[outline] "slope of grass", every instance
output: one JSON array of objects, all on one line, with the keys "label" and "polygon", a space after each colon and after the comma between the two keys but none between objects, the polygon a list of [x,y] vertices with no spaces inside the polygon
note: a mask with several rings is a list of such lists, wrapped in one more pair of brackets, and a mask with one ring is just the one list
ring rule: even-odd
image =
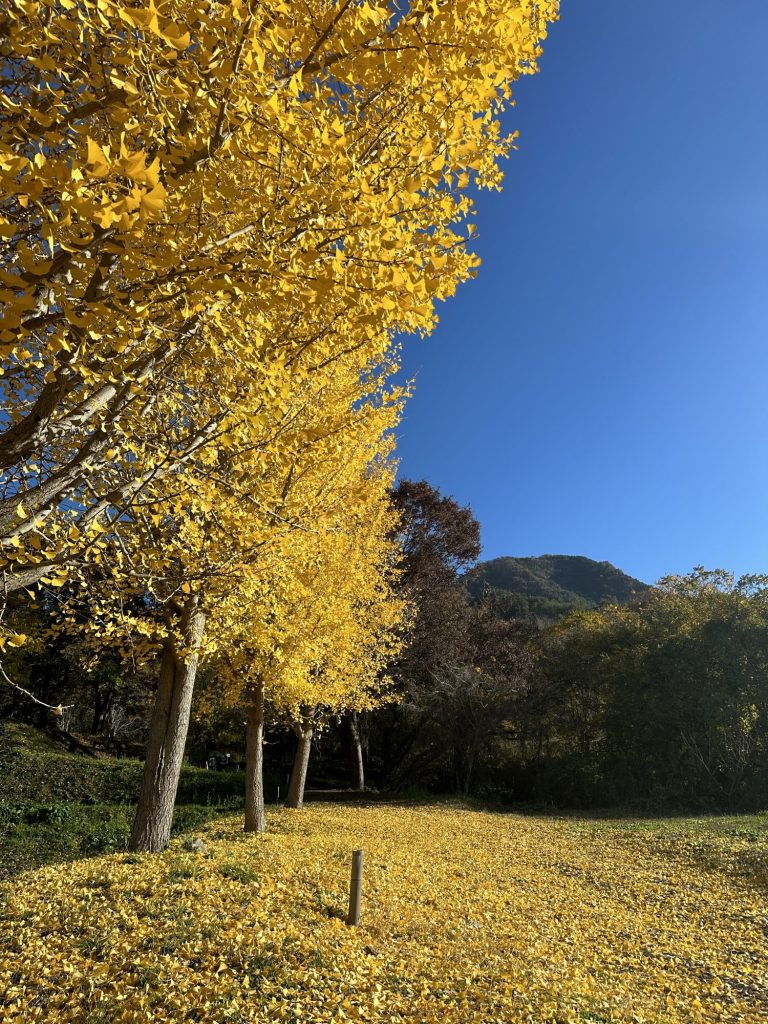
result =
[{"label": "slope of grass", "polygon": [[[0,726],[0,880],[34,867],[104,852],[125,851],[143,764],[136,760],[105,757],[93,758],[77,753],[69,753],[48,736],[29,726],[4,722]],[[243,805],[244,774],[209,772],[188,766],[183,769],[174,823],[174,833],[182,832]]]},{"label": "slope of grass", "polygon": [[[0,882],[23,871],[50,864],[56,864],[102,853],[126,850],[135,808],[125,804],[81,804],[24,802],[0,805]],[[220,805],[178,805],[174,811],[173,834],[178,835],[224,814],[231,814],[237,805],[237,801]]]},{"label": "slope of grass", "polygon": [[[160,857],[112,855],[22,875],[7,892],[0,933],[0,1019],[7,1023],[69,1021],[85,1024],[197,1021],[206,1024],[253,1021],[484,1024],[611,1022],[764,1022],[768,1009],[764,954],[768,911],[760,877],[730,877],[723,862],[706,867],[676,850],[675,826],[559,820],[486,813],[454,805],[378,806],[313,805],[302,812],[275,812],[266,836],[245,836],[237,819],[209,823],[202,830],[208,854],[185,854],[178,841]],[[351,850],[365,849],[363,920],[359,930],[344,925]],[[742,839],[714,826],[707,833],[716,845]],[[767,844],[761,822],[756,844]],[[731,827],[752,828],[746,818]]]},{"label": "slope of grass", "polygon": [[[79,753],[70,753],[44,734],[30,726],[14,723],[0,723],[0,801],[8,803],[30,801],[53,803],[70,802],[93,802],[119,804],[135,802],[140,786],[142,762],[136,759],[101,756],[95,758]],[[234,797],[242,797],[244,792],[244,775],[236,772],[212,772],[186,765],[183,769],[178,800],[185,804],[217,804]]]}]

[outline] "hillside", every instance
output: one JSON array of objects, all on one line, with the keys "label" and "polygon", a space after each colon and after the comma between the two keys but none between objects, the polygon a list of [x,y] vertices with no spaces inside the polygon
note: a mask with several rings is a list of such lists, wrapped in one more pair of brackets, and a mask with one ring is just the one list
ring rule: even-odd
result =
[{"label": "hillside", "polygon": [[[12,722],[0,722],[0,880],[29,868],[98,853],[125,849],[143,768],[140,761],[107,757],[95,758],[69,752],[54,739],[28,725]],[[174,833],[182,832],[243,803],[244,773],[207,771],[186,765],[182,772],[174,818]]]},{"label": "hillside", "polygon": [[545,555],[537,557],[502,557],[481,563],[464,578],[467,586],[474,598],[490,592],[501,613],[507,617],[528,617],[553,621],[577,609],[586,609],[609,603],[627,603],[650,589],[648,585],[624,573],[606,561],[598,562],[583,556],[559,555]]}]

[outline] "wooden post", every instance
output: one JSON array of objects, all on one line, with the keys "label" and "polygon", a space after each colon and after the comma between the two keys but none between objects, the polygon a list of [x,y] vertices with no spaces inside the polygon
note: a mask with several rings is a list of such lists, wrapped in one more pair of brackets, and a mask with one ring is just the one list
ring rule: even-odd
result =
[{"label": "wooden post", "polygon": [[363,869],[363,850],[354,850],[352,857],[352,864],[350,889],[349,910],[346,923],[351,926],[358,926],[360,921],[360,912],[362,885]]}]

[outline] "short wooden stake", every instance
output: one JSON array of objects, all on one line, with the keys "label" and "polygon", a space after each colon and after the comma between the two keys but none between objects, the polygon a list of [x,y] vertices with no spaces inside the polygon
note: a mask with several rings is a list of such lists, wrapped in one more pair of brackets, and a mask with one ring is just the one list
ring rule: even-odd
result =
[{"label": "short wooden stake", "polygon": [[360,915],[363,869],[363,850],[354,850],[352,857],[352,862],[349,905],[349,910],[346,923],[351,926],[358,926],[360,921]]}]

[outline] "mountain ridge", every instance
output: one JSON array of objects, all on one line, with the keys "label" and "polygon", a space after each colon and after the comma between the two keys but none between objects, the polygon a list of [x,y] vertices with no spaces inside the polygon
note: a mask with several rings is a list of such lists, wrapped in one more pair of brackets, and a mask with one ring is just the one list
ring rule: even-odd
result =
[{"label": "mountain ridge", "polygon": [[628,604],[652,588],[648,585],[628,575],[607,561],[597,561],[586,556],[546,554],[526,557],[504,556],[481,562],[466,574],[464,581],[469,593],[476,599],[484,596],[492,600],[501,614],[509,618],[518,617],[554,621],[575,610],[594,608],[607,603]]}]

